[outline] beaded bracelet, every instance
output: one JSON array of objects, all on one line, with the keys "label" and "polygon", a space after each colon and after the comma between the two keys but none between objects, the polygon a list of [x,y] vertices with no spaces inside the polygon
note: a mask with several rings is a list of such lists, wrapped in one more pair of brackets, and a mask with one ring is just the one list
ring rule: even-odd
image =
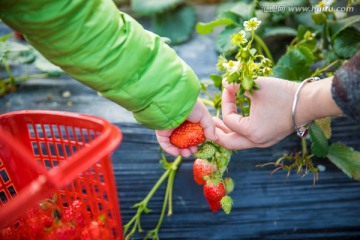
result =
[{"label": "beaded bracelet", "polygon": [[297,136],[301,137],[305,137],[306,136],[308,132],[308,128],[309,128],[313,121],[311,121],[311,122],[299,127],[297,127],[295,120],[295,116],[296,106],[299,98],[299,94],[303,86],[307,83],[308,83],[320,80],[320,78],[316,77],[311,77],[313,78],[304,79],[306,80],[302,81],[297,90],[295,94],[293,103],[292,108],[292,119],[294,126],[294,128],[297,134]]}]

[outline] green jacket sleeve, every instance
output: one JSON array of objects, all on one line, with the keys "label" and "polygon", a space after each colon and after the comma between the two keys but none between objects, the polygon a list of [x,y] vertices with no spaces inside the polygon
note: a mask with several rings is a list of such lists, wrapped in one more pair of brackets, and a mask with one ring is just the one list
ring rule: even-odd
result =
[{"label": "green jacket sleeve", "polygon": [[153,129],[165,129],[177,126],[184,121],[192,109],[200,90],[200,84],[197,77],[188,65],[178,57],[174,51],[162,41],[160,37],[143,29],[141,25],[125,13],[120,12],[111,0],[58,0],[54,1],[40,0],[0,0],[0,17],[9,26],[25,35],[27,41],[53,63],[59,66],[68,74],[79,81],[101,93],[105,97],[110,99],[132,112],[139,123]]}]

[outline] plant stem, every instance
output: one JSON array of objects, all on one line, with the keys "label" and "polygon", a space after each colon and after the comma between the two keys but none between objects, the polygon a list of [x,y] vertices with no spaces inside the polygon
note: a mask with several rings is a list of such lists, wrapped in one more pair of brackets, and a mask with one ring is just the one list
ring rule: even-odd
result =
[{"label": "plant stem", "polygon": [[2,61],[3,64],[7,74],[8,74],[9,77],[8,80],[14,89],[16,89],[16,86],[14,77],[12,73],[9,65],[5,58],[3,58]]},{"label": "plant stem", "polygon": [[170,192],[169,193],[169,201],[168,216],[172,215],[172,208],[173,210],[172,203],[172,198],[173,188],[175,176],[175,174],[178,168],[182,161],[182,156],[178,156],[172,164],[171,162],[171,170],[168,181],[168,187]]},{"label": "plant stem", "polygon": [[174,171],[171,171],[171,173],[168,179],[167,187],[165,193],[162,209],[160,217],[158,222],[155,228],[155,229],[159,230],[163,220],[163,218],[165,214],[166,208],[168,204],[169,195],[171,191],[172,184],[170,179],[171,175],[174,175]]},{"label": "plant stem", "polygon": [[2,60],[2,61],[5,68],[7,75],[8,73],[9,79],[14,79],[14,76],[13,76],[9,65],[5,59],[4,57]]},{"label": "plant stem", "polygon": [[32,75],[27,75],[21,76],[14,78],[12,77],[1,80],[6,83],[11,83],[14,79],[15,83],[17,81],[23,81],[33,78],[44,78],[48,77],[48,74],[36,74]]},{"label": "plant stem", "polygon": [[329,35],[328,25],[327,22],[325,22],[323,28],[322,36],[323,40],[323,49],[326,49],[326,51],[329,47],[328,37]]},{"label": "plant stem", "polygon": [[273,64],[274,62],[274,60],[272,56],[270,51],[264,42],[258,35],[254,34],[255,40],[256,42],[260,44],[260,45],[264,51],[266,55],[272,62]]},{"label": "plant stem", "polygon": [[307,154],[307,146],[306,139],[304,136],[302,139],[301,137],[302,151],[302,157],[304,158]]},{"label": "plant stem", "polygon": [[211,99],[213,98],[211,94],[207,91],[207,89],[204,90],[203,88],[203,92]]},{"label": "plant stem", "polygon": [[148,201],[153,197],[153,196],[162,183],[163,183],[170,173],[170,171],[168,168],[159,179],[142,202],[145,202],[147,206]]},{"label": "plant stem", "polygon": [[219,118],[220,116],[220,109],[217,109],[216,112],[216,117]]},{"label": "plant stem", "polygon": [[17,77],[16,76],[15,81],[22,81],[27,80],[33,78],[45,78],[50,76],[47,74],[34,74],[32,75],[28,75]]},{"label": "plant stem", "polygon": [[313,77],[314,77],[324,72],[325,72],[330,68],[339,62],[341,60],[335,60],[335,61],[331,63],[327,66],[326,66],[323,68],[317,70],[310,76]]},{"label": "plant stem", "polygon": [[[175,175],[175,171],[172,171],[169,176],[168,181],[169,194],[168,195],[168,214],[167,214],[168,216],[172,215],[173,209],[172,205],[173,187]],[[165,200],[164,201],[165,203]]]},{"label": "plant stem", "polygon": [[202,98],[199,98],[201,102],[205,104],[206,105],[211,106],[209,107],[214,107],[214,103],[210,100]]},{"label": "plant stem", "polygon": [[289,45],[290,46],[294,46],[298,39],[296,36],[295,38],[293,38]]},{"label": "plant stem", "polygon": [[169,213],[172,213],[172,191],[174,180],[175,174],[179,166],[182,161],[182,156],[178,156],[173,162],[166,165],[166,170],[158,180],[144,199],[140,202],[133,206],[138,208],[135,215],[128,223],[124,225],[124,236],[128,231],[128,229],[132,226],[131,230],[125,237],[125,239],[129,239],[135,232],[137,228],[139,232],[142,232],[140,221],[143,212],[148,213],[149,209],[147,207],[148,203],[151,199],[157,190],[165,180],[167,177],[168,181],[162,210],[159,221],[155,229],[149,232],[148,236],[153,238],[158,239],[157,234],[162,222],[167,202],[169,205]]}]

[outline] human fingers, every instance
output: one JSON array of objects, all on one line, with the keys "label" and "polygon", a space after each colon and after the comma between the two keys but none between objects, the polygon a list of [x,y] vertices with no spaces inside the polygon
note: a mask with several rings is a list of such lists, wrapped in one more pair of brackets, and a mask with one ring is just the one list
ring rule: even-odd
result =
[{"label": "human fingers", "polygon": [[239,89],[240,85],[238,84],[232,83],[228,83],[225,77],[222,82],[223,87],[228,90],[234,93],[237,93]]},{"label": "human fingers", "polygon": [[235,94],[227,89],[223,89],[222,100],[222,113],[223,121],[228,128],[235,132],[240,133],[246,131],[246,125],[249,120],[249,117],[243,117],[237,113],[237,109],[236,100]]},{"label": "human fingers", "polygon": [[180,154],[180,149],[172,144],[171,144],[170,140],[170,136],[173,130],[174,129],[170,129],[168,130],[157,130],[155,131],[156,133],[157,140],[163,150],[168,153],[172,155],[177,156]]},{"label": "human fingers", "polygon": [[191,153],[190,149],[186,148],[187,149],[180,149],[180,155],[181,155],[186,158],[191,156],[192,152]]},{"label": "human fingers", "polygon": [[218,137],[216,141],[215,142],[220,145],[230,150],[240,150],[257,147],[261,147],[261,146],[250,141],[248,139],[241,135],[234,132],[226,133],[219,128],[216,128],[216,133]]},{"label": "human fingers", "polygon": [[189,115],[187,119],[188,121],[193,122],[199,122],[204,131],[204,134],[206,138],[213,141],[216,140],[215,127],[215,126],[214,122],[210,113],[204,104],[199,100],[198,100],[194,106],[193,110],[192,111]]},{"label": "human fingers", "polygon": [[213,118],[215,125],[215,127],[221,129],[223,132],[228,133],[232,132],[232,130],[228,128],[225,124],[220,118],[214,117]]},{"label": "human fingers", "polygon": [[172,155],[176,156],[181,155],[184,157],[188,157],[192,154],[196,152],[197,152],[197,146],[192,146],[188,148],[182,149],[179,148],[173,145],[170,141],[170,136],[174,129],[170,129],[168,130],[156,130],[156,136],[159,143],[162,149],[166,152]]}]

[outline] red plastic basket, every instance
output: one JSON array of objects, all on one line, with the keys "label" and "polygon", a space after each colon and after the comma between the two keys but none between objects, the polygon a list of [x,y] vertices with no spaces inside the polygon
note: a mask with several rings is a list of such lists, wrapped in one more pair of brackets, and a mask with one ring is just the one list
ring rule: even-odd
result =
[{"label": "red plastic basket", "polygon": [[87,204],[85,211],[91,212],[92,216],[106,216],[106,226],[110,228],[115,239],[122,239],[122,225],[118,198],[111,160],[111,154],[121,142],[122,135],[119,129],[101,118],[79,114],[54,111],[19,111],[0,115],[0,229],[12,222],[29,208],[34,206],[44,199],[56,193],[64,208],[77,199]]}]

